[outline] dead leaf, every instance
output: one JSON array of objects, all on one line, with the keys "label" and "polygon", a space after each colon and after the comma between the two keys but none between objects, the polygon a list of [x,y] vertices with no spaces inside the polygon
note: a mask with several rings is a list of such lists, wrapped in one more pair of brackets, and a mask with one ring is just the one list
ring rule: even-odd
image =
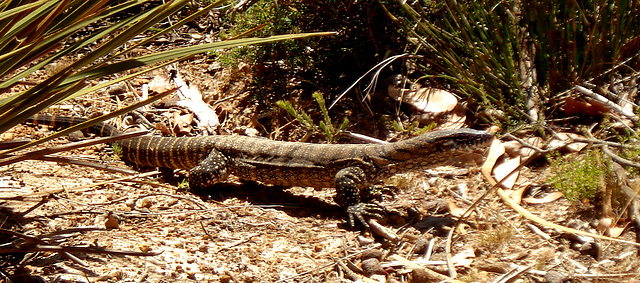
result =
[{"label": "dead leaf", "polygon": [[[504,143],[506,151],[509,156],[519,156],[523,159],[526,159],[535,154],[536,150],[532,149],[531,147],[525,146],[518,141],[508,141]],[[540,148],[543,144],[544,140],[539,137],[532,137],[522,140],[527,144],[536,147]]]},{"label": "dead leaf", "polygon": [[464,107],[455,107],[454,110],[449,113],[444,121],[440,121],[440,124],[439,128],[444,129],[459,129],[463,127],[466,120],[466,116],[465,109]]},{"label": "dead leaf", "polygon": [[505,148],[506,153],[511,156],[514,156],[519,155],[519,152],[522,147],[522,145],[520,142],[513,140],[511,141],[507,141],[503,142],[503,144]]},{"label": "dead leaf", "polygon": [[367,222],[374,233],[392,241],[396,241],[400,238],[399,237],[395,232],[388,228],[380,224],[374,219],[368,219]]},{"label": "dead leaf", "polygon": [[457,206],[454,202],[450,201],[448,201],[448,207],[450,214],[457,217],[461,217],[464,213],[467,210]]},{"label": "dead leaf", "polygon": [[499,132],[501,128],[495,125],[490,126],[488,129],[485,130],[490,133],[495,134]]},{"label": "dead leaf", "polygon": [[564,103],[563,108],[565,115],[572,116],[570,115],[587,116],[601,116],[610,112],[610,110],[607,106],[603,104],[593,100],[588,101],[582,100],[578,100],[568,97],[570,98],[565,99],[565,105]]},{"label": "dead leaf", "polygon": [[608,234],[610,237],[617,238],[623,233],[626,227],[617,226],[617,225],[609,229]]},{"label": "dead leaf", "polygon": [[512,189],[515,183],[519,176],[519,172],[515,172],[505,179],[504,178],[508,175],[520,165],[520,157],[518,156],[507,160],[501,164],[497,165],[493,168],[493,172],[497,180],[503,180],[501,184],[503,188]]},{"label": "dead leaf", "polygon": [[166,124],[161,122],[159,122],[154,124],[156,130],[158,130],[164,135],[173,135],[172,131],[168,128]]},{"label": "dead leaf", "polygon": [[149,80],[148,87],[149,91],[157,93],[161,93],[166,91],[170,89],[169,82],[166,77],[162,76],[155,76],[150,82]]},{"label": "dead leaf", "polygon": [[611,237],[616,238],[620,236],[624,231],[625,230],[627,225],[622,226],[615,224],[613,219],[609,217],[605,217],[600,219],[597,225],[597,229],[607,235]]},{"label": "dead leaf", "polygon": [[463,266],[469,268],[470,268],[470,264],[473,263],[473,259],[475,258],[475,254],[473,250],[474,249],[466,249],[461,252],[457,254],[452,257],[452,261],[454,266]]},{"label": "dead leaf", "polygon": [[486,176],[490,176],[493,169],[497,161],[505,152],[505,148],[501,141],[495,138],[490,147],[488,155],[481,169],[481,170],[485,175]]},{"label": "dead leaf", "polygon": [[418,88],[417,84],[412,84],[410,89],[400,88],[394,84],[388,86],[387,91],[390,97],[391,97],[397,101],[401,101],[410,105],[423,112],[438,114],[451,111],[458,105],[458,99],[453,94],[445,90],[433,88]]},{"label": "dead leaf", "polygon": [[191,124],[193,121],[194,115],[193,113],[189,113],[184,115],[180,115],[178,114],[180,113],[174,112],[174,120],[173,120],[175,124],[174,129],[174,133],[175,131],[176,135],[181,136],[185,135],[190,134],[192,129]]},{"label": "dead leaf", "polygon": [[514,202],[520,204],[522,199],[522,195],[523,195],[527,188],[526,186],[519,186],[521,187],[517,189],[512,191],[510,195],[510,198],[513,199]]}]

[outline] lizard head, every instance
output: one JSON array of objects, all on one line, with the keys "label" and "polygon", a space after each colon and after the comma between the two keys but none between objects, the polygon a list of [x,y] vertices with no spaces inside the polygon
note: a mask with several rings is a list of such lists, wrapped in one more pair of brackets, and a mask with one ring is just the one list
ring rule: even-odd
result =
[{"label": "lizard head", "polygon": [[395,161],[418,159],[441,159],[452,158],[458,155],[467,153],[488,146],[493,138],[493,135],[485,131],[477,130],[466,128],[451,130],[440,130],[427,133],[406,140],[393,143],[388,147],[387,157]]}]

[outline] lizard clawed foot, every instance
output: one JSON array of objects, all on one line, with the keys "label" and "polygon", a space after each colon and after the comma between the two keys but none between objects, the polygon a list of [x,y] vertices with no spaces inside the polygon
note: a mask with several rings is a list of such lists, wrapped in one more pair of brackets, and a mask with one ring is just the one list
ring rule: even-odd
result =
[{"label": "lizard clawed foot", "polygon": [[348,215],[348,219],[349,225],[353,228],[355,225],[355,219],[357,219],[366,229],[370,229],[369,225],[366,221],[365,216],[370,216],[379,219],[383,217],[386,213],[383,207],[377,204],[369,203],[358,203],[354,205],[348,206],[346,211]]}]

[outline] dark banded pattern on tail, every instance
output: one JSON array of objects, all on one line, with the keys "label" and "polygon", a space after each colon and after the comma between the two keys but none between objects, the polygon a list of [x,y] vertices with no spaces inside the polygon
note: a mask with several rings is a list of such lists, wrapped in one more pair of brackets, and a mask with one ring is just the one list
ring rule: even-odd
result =
[{"label": "dark banded pattern on tail", "polygon": [[[42,114],[38,114],[30,117],[25,121],[32,124],[47,125],[56,128],[61,128],[74,126],[87,121],[90,119],[83,118],[63,116],[59,116]],[[99,123],[82,130],[83,132],[95,134],[102,137],[110,136],[115,135],[121,133],[117,128],[111,125],[104,123]]]},{"label": "dark banded pattern on tail", "polygon": [[196,166],[209,155],[214,148],[216,137],[190,137],[180,138],[149,136],[144,136],[118,141],[118,143],[122,148],[122,158],[142,166],[161,167],[175,169],[190,169]]},{"label": "dark banded pattern on tail", "polygon": [[[121,153],[124,160],[129,161],[142,166],[159,167],[175,169],[191,169],[200,163],[214,148],[214,143],[215,137],[203,137],[185,138],[145,136],[121,140],[116,142],[122,149]],[[46,125],[57,128],[70,127],[86,121],[89,119],[64,116],[56,116],[41,114],[33,116],[26,120],[27,123]],[[82,130],[84,133],[92,133],[102,137],[115,135],[123,133],[113,126],[105,123],[99,123]]]}]

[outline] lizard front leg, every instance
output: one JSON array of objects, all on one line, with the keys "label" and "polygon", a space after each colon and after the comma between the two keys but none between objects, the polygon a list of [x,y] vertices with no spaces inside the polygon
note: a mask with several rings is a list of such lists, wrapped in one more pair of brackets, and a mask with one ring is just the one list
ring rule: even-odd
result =
[{"label": "lizard front leg", "polygon": [[200,162],[200,164],[189,170],[189,184],[191,188],[204,188],[226,180],[230,173],[227,158],[220,152],[214,149],[205,159]]},{"label": "lizard front leg", "polygon": [[338,205],[345,207],[348,215],[349,224],[353,227],[354,225],[354,217],[357,218],[367,229],[369,226],[365,220],[364,215],[380,218],[384,210],[377,205],[369,203],[361,203],[361,190],[369,185],[366,174],[362,168],[358,167],[348,167],[342,169],[336,173],[334,181],[335,182],[336,194],[335,200]]}]

